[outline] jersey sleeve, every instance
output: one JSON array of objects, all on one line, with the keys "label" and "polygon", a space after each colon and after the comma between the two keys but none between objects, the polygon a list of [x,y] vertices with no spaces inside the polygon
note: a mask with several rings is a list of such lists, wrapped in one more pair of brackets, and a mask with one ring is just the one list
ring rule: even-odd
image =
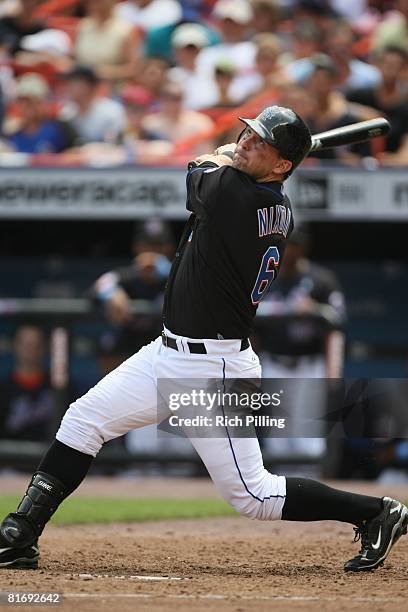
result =
[{"label": "jersey sleeve", "polygon": [[197,167],[191,169],[187,176],[187,209],[201,218],[210,216],[213,210],[224,201],[234,197],[234,191],[239,191],[240,175],[243,174],[229,166],[218,166],[212,162],[205,162]]}]

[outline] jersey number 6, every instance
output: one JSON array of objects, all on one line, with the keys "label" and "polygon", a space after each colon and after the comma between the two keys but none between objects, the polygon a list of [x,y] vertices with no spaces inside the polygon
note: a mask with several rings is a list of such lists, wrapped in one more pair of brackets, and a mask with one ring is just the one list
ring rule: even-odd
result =
[{"label": "jersey number 6", "polygon": [[257,278],[253,289],[251,293],[251,298],[254,305],[258,304],[264,296],[275,277],[275,270],[279,264],[280,256],[278,248],[275,246],[270,246],[263,256]]}]

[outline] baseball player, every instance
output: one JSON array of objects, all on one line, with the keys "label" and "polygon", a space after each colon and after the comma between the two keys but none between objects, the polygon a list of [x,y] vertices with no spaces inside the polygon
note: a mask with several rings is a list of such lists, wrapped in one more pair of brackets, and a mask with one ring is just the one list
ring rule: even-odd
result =
[{"label": "baseball player", "polygon": [[[298,222],[288,241],[283,267],[277,280],[259,306],[256,314],[265,316],[258,319],[256,324],[258,348],[264,379],[294,379],[285,395],[286,402],[289,406],[290,415],[297,426],[291,430],[291,438],[266,438],[262,449],[267,449],[273,456],[301,454],[318,457],[325,450],[324,421],[321,421],[322,438],[302,438],[302,420],[312,414],[315,419],[321,417],[325,411],[327,398],[326,378],[342,378],[344,339],[345,301],[335,276],[330,270],[314,263],[307,256],[309,241],[308,227]],[[310,379],[316,379],[311,386]]]},{"label": "baseball player", "polygon": [[[197,158],[187,174],[187,208],[191,213],[180,242],[170,274],[165,296],[162,335],[127,360],[71,405],[64,416],[54,441],[38,467],[17,510],[6,516],[0,527],[0,565],[4,567],[37,568],[39,555],[38,539],[48,521],[62,501],[78,487],[104,442],[157,420],[157,385],[160,378],[224,379],[261,378],[260,363],[248,340],[257,306],[278,272],[286,242],[293,226],[291,205],[284,191],[284,182],[307,154],[311,145],[310,132],[300,117],[289,109],[274,106],[266,108],[256,119],[241,119],[245,125],[236,145],[217,149],[215,153]],[[344,565],[346,570],[361,571],[375,568],[382,563],[395,543],[407,529],[408,509],[401,503],[388,497],[380,498],[336,490],[314,480],[274,475],[264,468],[257,438],[233,438],[227,428],[224,437],[191,439],[219,492],[240,514],[253,519],[301,521],[336,520],[352,523],[361,542],[361,551]]]}]

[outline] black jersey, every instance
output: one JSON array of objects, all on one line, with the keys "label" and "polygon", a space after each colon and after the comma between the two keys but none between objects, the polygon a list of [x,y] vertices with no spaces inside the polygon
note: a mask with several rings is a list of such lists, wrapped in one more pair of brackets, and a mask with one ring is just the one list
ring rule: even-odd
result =
[{"label": "black jersey", "polygon": [[205,162],[199,166],[190,170],[187,176],[187,209],[192,212],[180,242],[166,288],[163,320],[166,328],[176,334],[193,338],[233,339],[246,338],[252,332],[252,324],[258,304],[267,291],[278,272],[287,238],[293,227],[291,206],[280,182],[259,183],[244,173],[229,166],[219,167],[210,162]]}]

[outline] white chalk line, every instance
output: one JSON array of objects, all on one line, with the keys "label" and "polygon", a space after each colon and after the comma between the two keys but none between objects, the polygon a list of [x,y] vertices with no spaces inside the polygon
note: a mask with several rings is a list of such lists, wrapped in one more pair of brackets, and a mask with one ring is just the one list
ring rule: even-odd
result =
[{"label": "white chalk line", "polygon": [[238,597],[214,594],[188,594],[132,593],[63,593],[63,598],[77,599],[147,599],[206,600],[225,600],[238,602],[243,600],[248,601],[300,601],[304,602],[308,601],[321,602],[363,602],[374,603],[399,602],[404,598],[363,597],[343,596],[336,597],[322,596],[263,595],[249,596],[243,595]]},{"label": "white chalk line", "polygon": [[69,575],[70,578],[78,578],[84,580],[104,579],[127,580],[157,581],[176,581],[185,580],[185,578],[178,577],[162,576],[136,575],[120,575],[98,574],[80,573],[78,574],[74,573]]}]

